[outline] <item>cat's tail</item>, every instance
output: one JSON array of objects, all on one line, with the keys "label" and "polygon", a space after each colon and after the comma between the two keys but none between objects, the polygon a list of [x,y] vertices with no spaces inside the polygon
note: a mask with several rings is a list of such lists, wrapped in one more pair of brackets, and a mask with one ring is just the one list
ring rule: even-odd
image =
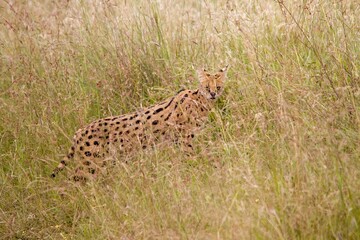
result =
[{"label": "cat's tail", "polygon": [[74,152],[75,148],[73,147],[70,148],[68,155],[64,157],[56,168],[55,168],[50,176],[53,178],[57,176],[59,172],[63,170],[69,163],[74,157],[75,151]]}]

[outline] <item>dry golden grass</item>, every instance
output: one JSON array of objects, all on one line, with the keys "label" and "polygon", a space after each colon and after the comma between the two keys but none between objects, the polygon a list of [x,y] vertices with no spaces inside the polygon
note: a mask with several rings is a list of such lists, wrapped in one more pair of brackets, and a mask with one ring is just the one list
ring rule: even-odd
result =
[{"label": "dry golden grass", "polygon": [[[357,0],[271,1],[237,0],[193,1],[104,1],[16,1],[4,0],[0,5],[0,239],[360,239],[360,86],[359,82],[360,56],[360,5]],[[176,147],[142,152],[119,164],[104,177],[80,187],[67,181],[64,173],[54,180],[48,176],[70,145],[70,140],[75,130],[97,118],[124,113],[155,103],[173,94],[182,87],[196,88],[195,68],[206,64],[212,70],[226,63],[231,65],[226,92],[209,119],[209,123],[196,141],[197,153],[191,157],[184,156]],[[58,191],[66,186],[62,196]]]}]

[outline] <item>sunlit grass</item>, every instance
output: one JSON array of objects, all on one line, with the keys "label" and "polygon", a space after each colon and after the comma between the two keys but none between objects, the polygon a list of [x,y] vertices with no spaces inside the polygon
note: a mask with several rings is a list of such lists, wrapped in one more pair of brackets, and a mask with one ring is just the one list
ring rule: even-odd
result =
[{"label": "sunlit grass", "polygon": [[[194,1],[44,1],[0,1],[0,239],[356,239],[360,238],[360,137],[359,73],[360,5],[355,1]],[[119,164],[95,181],[82,186],[67,181],[65,172],[54,180],[48,177],[70,145],[70,140],[76,129],[100,117],[123,114],[155,103],[174,94],[181,88],[197,88],[196,68],[202,66],[215,69],[230,64],[226,90],[210,117],[207,126],[196,139],[196,155],[187,157],[176,147],[157,148],[119,159]]]}]

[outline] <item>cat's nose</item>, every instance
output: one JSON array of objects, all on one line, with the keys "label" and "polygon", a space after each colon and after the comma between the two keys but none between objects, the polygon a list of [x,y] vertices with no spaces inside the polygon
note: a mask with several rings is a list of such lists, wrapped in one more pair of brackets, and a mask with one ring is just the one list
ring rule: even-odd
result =
[{"label": "cat's nose", "polygon": [[216,93],[214,92],[210,92],[211,97],[215,97]]}]

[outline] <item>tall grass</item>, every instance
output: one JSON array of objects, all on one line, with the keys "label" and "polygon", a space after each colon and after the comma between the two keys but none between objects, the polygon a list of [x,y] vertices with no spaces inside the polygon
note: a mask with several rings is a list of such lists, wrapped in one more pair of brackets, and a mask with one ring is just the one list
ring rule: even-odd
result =
[{"label": "tall grass", "polygon": [[[10,1],[0,1],[0,239],[360,239],[360,233],[360,87],[359,81],[360,57],[360,5],[357,0],[271,1],[240,1],[236,0],[194,1]],[[81,187],[67,181],[65,172],[53,181],[48,176],[70,146],[70,140],[75,130],[97,118],[125,113],[153,104],[173,94],[182,87],[197,88],[195,68],[204,66],[214,69],[230,63],[226,92],[209,118],[207,126],[196,140],[196,155],[188,157],[175,147],[160,148],[119,159],[120,163],[106,175]]]}]

